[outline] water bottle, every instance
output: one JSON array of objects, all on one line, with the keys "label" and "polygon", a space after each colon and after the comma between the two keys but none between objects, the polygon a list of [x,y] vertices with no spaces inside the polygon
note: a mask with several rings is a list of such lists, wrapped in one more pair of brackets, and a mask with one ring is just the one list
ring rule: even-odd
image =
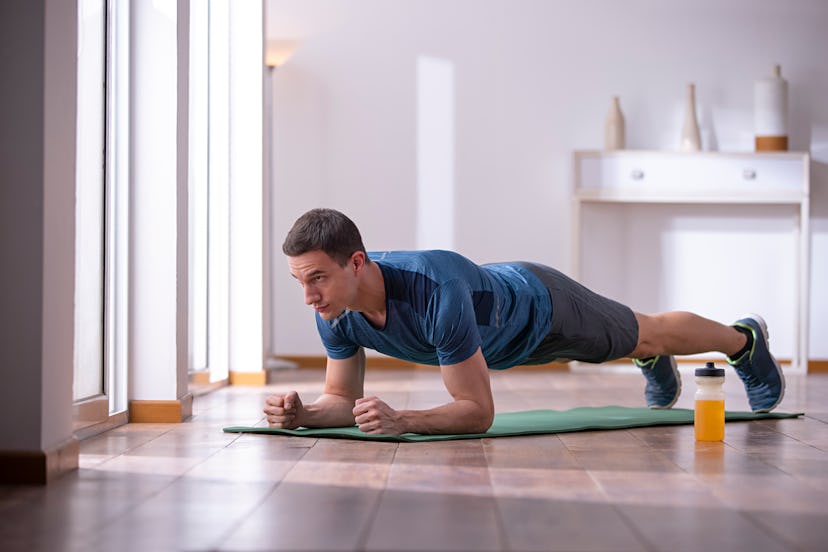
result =
[{"label": "water bottle", "polygon": [[725,370],[720,368],[716,368],[713,362],[707,362],[704,368],[695,369],[695,380],[697,387],[695,395],[695,402],[694,421],[696,441],[724,441],[725,423],[724,392],[723,387]]}]

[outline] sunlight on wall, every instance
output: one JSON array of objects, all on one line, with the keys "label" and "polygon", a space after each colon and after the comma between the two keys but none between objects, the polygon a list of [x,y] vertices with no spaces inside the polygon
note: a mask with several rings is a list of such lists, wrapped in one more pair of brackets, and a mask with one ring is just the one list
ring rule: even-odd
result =
[{"label": "sunlight on wall", "polygon": [[453,249],[454,241],[454,67],[450,61],[420,56],[417,63],[417,249]]},{"label": "sunlight on wall", "polygon": [[104,173],[104,112],[105,100],[103,83],[105,79],[105,6],[101,0],[82,0],[78,5],[78,66],[76,180],[76,232],[75,347],[74,398],[78,400],[103,393],[103,277]]}]

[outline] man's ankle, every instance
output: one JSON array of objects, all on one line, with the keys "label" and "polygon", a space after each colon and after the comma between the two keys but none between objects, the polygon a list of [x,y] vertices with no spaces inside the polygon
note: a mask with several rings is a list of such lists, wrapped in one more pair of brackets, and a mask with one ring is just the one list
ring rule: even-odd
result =
[{"label": "man's ankle", "polygon": [[733,328],[743,334],[746,337],[744,346],[738,351],[732,355],[728,355],[728,359],[731,364],[738,364],[752,350],[755,339],[752,331],[746,328],[739,326],[733,326]]}]

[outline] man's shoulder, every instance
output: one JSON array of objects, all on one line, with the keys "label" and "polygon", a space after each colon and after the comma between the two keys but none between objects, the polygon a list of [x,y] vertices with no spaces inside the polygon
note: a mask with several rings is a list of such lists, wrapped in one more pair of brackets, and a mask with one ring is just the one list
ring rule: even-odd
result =
[{"label": "man's shoulder", "polygon": [[379,264],[385,274],[391,271],[406,274],[410,277],[425,278],[435,283],[441,284],[449,280],[473,278],[475,273],[479,273],[480,267],[469,259],[458,253],[446,250],[414,250],[410,251],[394,251],[369,253],[369,257]]},{"label": "man's shoulder", "polygon": [[376,251],[368,252],[369,258],[376,262],[392,266],[398,265],[406,267],[411,266],[425,266],[437,264],[452,263],[474,263],[462,255],[454,251],[434,249],[432,250],[410,250]]},{"label": "man's shoulder", "polygon": [[481,271],[478,266],[458,253],[444,250],[420,250],[416,251],[393,251],[368,254],[379,265],[385,278],[386,292],[393,298],[425,297],[453,282],[459,281],[474,285],[481,280]]}]

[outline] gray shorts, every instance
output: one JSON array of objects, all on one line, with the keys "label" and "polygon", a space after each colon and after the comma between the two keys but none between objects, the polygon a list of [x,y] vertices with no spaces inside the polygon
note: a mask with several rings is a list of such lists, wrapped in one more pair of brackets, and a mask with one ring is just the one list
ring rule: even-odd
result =
[{"label": "gray shorts", "polygon": [[548,334],[523,364],[540,364],[556,361],[574,360],[591,363],[599,363],[628,356],[636,348],[638,337],[638,324],[633,312],[629,307],[595,293],[557,270],[543,265],[522,262],[517,263],[534,273],[548,289],[552,302],[552,325]]}]

